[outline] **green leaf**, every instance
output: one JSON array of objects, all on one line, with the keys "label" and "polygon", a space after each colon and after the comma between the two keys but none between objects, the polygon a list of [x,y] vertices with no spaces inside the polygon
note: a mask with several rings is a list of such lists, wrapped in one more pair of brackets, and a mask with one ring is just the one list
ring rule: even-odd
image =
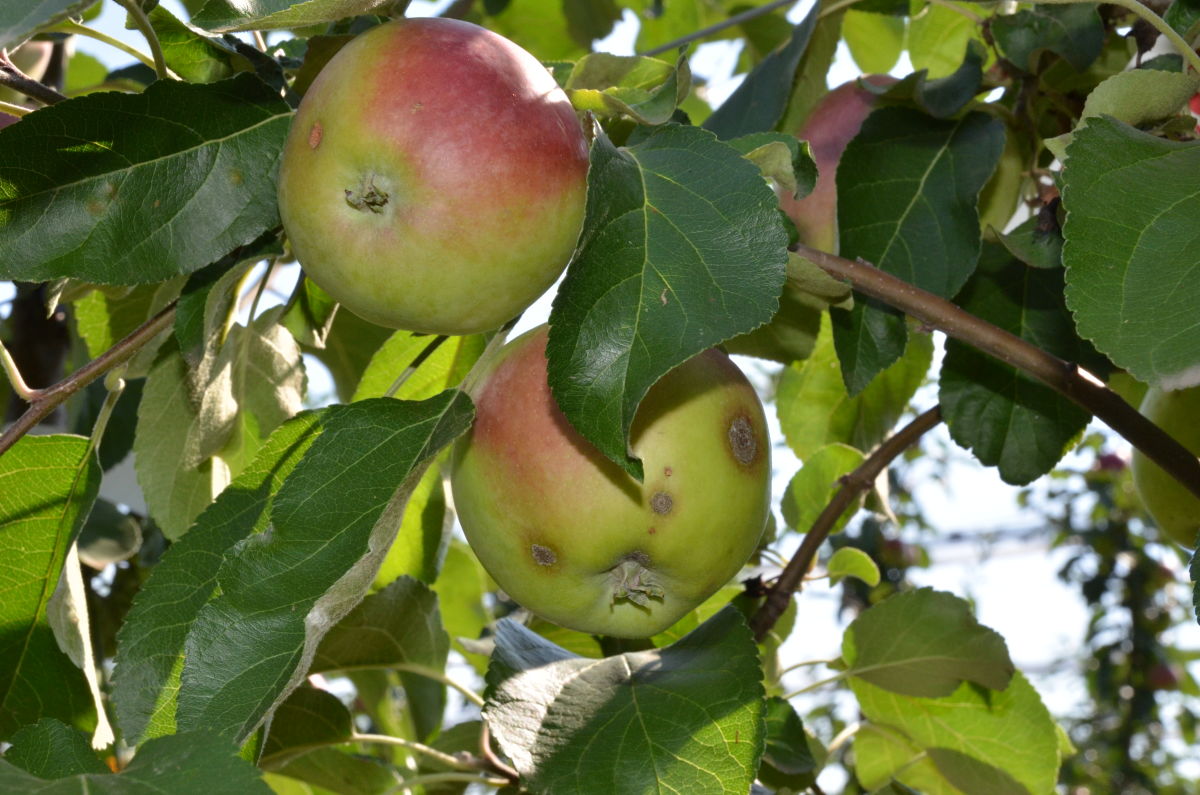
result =
[{"label": "green leaf", "polygon": [[374,588],[381,589],[401,576],[408,575],[430,585],[437,580],[453,527],[453,513],[448,511],[440,466],[430,467],[414,489],[407,504],[398,535],[375,577]]},{"label": "green leaf", "polygon": [[237,71],[248,71],[251,67],[245,58],[237,55],[229,49],[197,34],[194,29],[183,23],[161,5],[156,5],[147,15],[160,42],[166,65],[183,79],[192,83],[210,83],[230,77]]},{"label": "green leaf", "polygon": [[1012,256],[1030,267],[1048,269],[1057,269],[1062,267],[1062,256],[1063,240],[1061,230],[1055,222],[1051,229],[1042,220],[1040,216],[1034,215],[1007,234],[998,235],[1000,242]]},{"label": "green leaf", "polygon": [[[930,4],[910,20],[907,37],[907,48],[914,71],[927,70],[929,78],[938,78],[952,74],[959,66],[969,42],[980,35],[976,24],[971,18],[955,9],[940,5]],[[965,8],[972,9],[977,13],[983,9],[977,5],[962,3]]]},{"label": "green leaf", "polygon": [[[844,152],[837,173],[838,214],[841,256],[862,259],[914,285],[948,298],[957,293],[972,273],[981,248],[977,199],[997,163],[1004,145],[1004,124],[976,111],[956,120],[937,120],[905,107],[884,107],[873,112]],[[850,394],[857,394],[882,370],[899,358],[904,349],[905,330],[903,317],[873,302],[859,299],[851,311],[834,310],[834,337],[844,379]]]},{"label": "green leaf", "polygon": [[567,22],[567,29],[572,39],[583,48],[590,49],[594,40],[606,38],[611,32],[615,23],[621,20],[623,10],[612,0],[563,0],[562,10]]},{"label": "green leaf", "polygon": [[676,108],[688,95],[691,80],[687,59],[681,56],[675,64],[642,56],[619,56],[606,53],[590,53],[576,63],[564,86],[575,108],[581,112],[589,111],[601,115],[625,115],[642,124],[658,125],[670,120]]},{"label": "green leaf", "polygon": [[[965,795],[988,795],[1013,792],[1044,793],[1053,791],[1058,776],[1059,758],[1056,726],[1032,685],[1017,671],[1004,691],[989,691],[966,682],[944,698],[916,698],[889,692],[854,678],[850,683],[865,716],[873,723],[902,735],[897,744],[927,754],[933,764],[928,768],[958,788],[966,784]],[[977,778],[984,765],[1003,772],[989,781]],[[1012,781],[1024,789],[1012,789]],[[903,758],[897,747],[896,760]]]},{"label": "green leaf", "polygon": [[484,596],[490,591],[490,579],[467,544],[456,539],[451,539],[442,568],[434,589],[437,594],[445,628],[455,643],[456,650],[465,653],[467,657],[483,674],[487,662],[477,655],[470,654],[458,640],[462,638],[473,641],[479,638],[483,630],[494,618]]},{"label": "green leaf", "polygon": [[274,495],[320,432],[320,413],[313,412],[301,414],[279,428],[260,449],[253,463],[200,516],[193,530],[171,546],[140,590],[119,632],[112,695],[117,721],[129,743],[145,737],[175,732],[175,701],[186,638],[198,614],[217,586],[217,574],[225,555],[254,532],[265,532]]},{"label": "green leaf", "polygon": [[572,61],[584,55],[588,48],[583,46],[572,37],[568,19],[564,13],[565,5],[564,0],[520,0],[516,2],[506,2],[499,13],[485,15],[481,21],[487,28],[500,34],[521,46],[543,61]]},{"label": "green leaf", "polygon": [[58,583],[69,548],[74,541],[98,493],[101,471],[86,438],[62,435],[45,436],[25,436],[0,458],[0,520],[5,552],[0,558],[0,582],[4,583],[4,596],[0,603],[0,738],[9,738],[18,727],[48,716],[90,728],[96,724],[83,674],[58,647],[47,613],[50,598]]},{"label": "green leaf", "polygon": [[881,578],[879,568],[871,557],[863,550],[853,547],[842,547],[833,554],[826,565],[827,571],[830,577],[831,583],[836,583],[845,577],[853,577],[872,587],[879,585]]},{"label": "green leaf", "polygon": [[864,74],[887,74],[895,66],[903,49],[907,24],[904,17],[860,11],[850,7],[846,12],[842,25],[842,32],[853,59]]},{"label": "green leaf", "polygon": [[168,539],[177,540],[183,536],[200,513],[229,482],[229,469],[222,460],[211,458],[189,468],[182,465],[193,427],[198,421],[198,408],[193,405],[188,367],[172,342],[167,344],[147,377],[138,411],[138,421],[134,441],[135,465],[138,479],[150,513]]},{"label": "green leaf", "polygon": [[77,540],[80,559],[85,565],[97,570],[103,570],[105,566],[127,560],[137,553],[143,540],[141,526],[136,518],[119,510],[115,504],[107,500],[97,499]]},{"label": "green leaf", "polygon": [[925,69],[912,73],[891,87],[871,89],[893,101],[910,100],[930,115],[940,119],[947,119],[959,115],[981,90],[983,70],[988,54],[987,46],[972,38],[968,43],[960,65],[949,75],[931,79],[929,72]]},{"label": "green leaf", "polygon": [[269,773],[265,776],[276,795],[382,795],[396,789],[397,780],[394,769],[381,760],[348,753],[336,749],[322,748],[295,758],[278,769],[278,775]]},{"label": "green leaf", "polygon": [[[409,375],[394,396],[399,399],[412,400],[423,400],[459,384],[483,352],[487,340],[484,335],[449,336]],[[376,351],[363,371],[351,401],[375,397],[383,397],[398,377],[411,367],[415,359],[430,347],[438,337],[397,330]]]},{"label": "green leaf", "polygon": [[818,19],[819,8],[814,7],[803,20],[794,27],[791,37],[784,46],[766,56],[747,76],[738,87],[705,121],[703,126],[722,139],[732,139],[749,134],[773,130],[783,117],[790,89]]},{"label": "green leaf", "polygon": [[133,760],[119,775],[90,773],[64,776],[48,780],[27,773],[0,758],[0,791],[54,795],[159,795],[272,795],[270,788],[262,781],[258,769],[237,755],[237,749],[225,739],[205,732],[196,732],[153,739],[141,746]]},{"label": "green leaf", "polygon": [[1163,18],[1174,29],[1187,40],[1192,40],[1200,26],[1200,3],[1195,0],[1174,0],[1167,9]]},{"label": "green leaf", "polygon": [[1002,54],[1018,68],[1030,73],[1038,72],[1038,58],[1044,50],[1061,56],[1077,72],[1083,72],[1099,57],[1104,46],[1105,30],[1095,5],[1084,3],[1066,5],[1036,5],[1009,15],[998,14],[990,18],[990,30]]},{"label": "green leaf", "polygon": [[[758,166],[763,176],[771,180],[779,191],[798,199],[807,196],[814,189],[817,179],[817,168],[810,143],[799,141],[793,136],[780,133],[765,132],[751,134],[728,141],[730,145]],[[831,282],[837,282],[831,277],[825,276]]]},{"label": "green leaf", "polygon": [[139,94],[103,92],[83,96],[42,109],[0,132],[0,246],[6,254],[0,266],[0,278],[34,281],[71,277],[99,284],[140,284],[157,282],[201,268],[279,224],[274,174],[291,115],[285,101],[253,75],[240,75],[230,80],[203,86],[160,80]]},{"label": "green leaf", "polygon": [[818,102],[828,91],[826,76],[842,39],[841,32],[845,11],[835,10],[828,14],[829,9],[838,4],[837,0],[819,0],[814,7],[819,9],[818,18],[803,56],[796,70],[795,78],[790,90],[786,109],[776,129],[791,134],[797,133]]},{"label": "green leaf", "polygon": [[[949,339],[940,377],[939,400],[952,438],[987,466],[997,466],[1003,481],[1022,486],[1051,471],[1090,420],[1090,414],[1046,384],[959,341]],[[1063,299],[1063,270],[1035,269],[1024,265],[996,243],[984,247],[977,272],[959,298],[959,304],[969,312],[1057,356],[1082,365],[1103,376],[1103,361],[1075,335],[1074,325]]]},{"label": "green leaf", "polygon": [[786,787],[798,792],[813,783],[818,767],[809,747],[807,734],[800,718],[790,704],[780,697],[767,698],[765,712],[766,742],[758,777],[764,784],[779,789]]},{"label": "green leaf", "polygon": [[466,395],[455,390],[421,402],[376,399],[331,408],[321,414],[321,434],[286,479],[271,505],[271,529],[249,538],[224,560],[217,575],[219,593],[200,610],[187,638],[177,716],[181,729],[203,726],[245,740],[304,678],[322,637],[359,602],[369,586],[396,533],[407,498],[432,459],[468,427],[474,412]]},{"label": "green leaf", "polygon": [[873,793],[894,793],[892,789],[883,789],[891,781],[897,780],[925,795],[965,795],[960,791],[951,786],[938,771],[931,757],[922,749],[897,730],[868,723],[860,727],[854,738],[855,775],[860,784]]},{"label": "green leaf", "polygon": [[364,15],[389,4],[391,0],[253,0],[249,2],[238,0],[202,0],[199,9],[192,14],[191,23],[209,31],[222,32],[300,28],[334,22],[349,17]]},{"label": "green leaf", "polygon": [[[833,443],[820,448],[805,458],[804,464],[788,484],[780,507],[788,526],[802,532],[807,532],[841,486],[840,479],[860,465],[866,457],[860,450],[843,443]],[[839,532],[863,503],[861,495],[854,503],[854,510],[847,510],[836,522],[830,532]]]},{"label": "green leaf", "polygon": [[83,774],[108,774],[109,770],[92,749],[86,734],[52,718],[44,718],[34,725],[22,728],[10,737],[11,747],[5,752],[3,760],[39,778],[52,779]]},{"label": "green leaf", "polygon": [[327,336],[332,328],[338,306],[337,302],[309,278],[302,276],[297,284],[293,300],[289,302],[280,322],[291,332],[296,341],[302,345],[318,349],[324,348]]},{"label": "green leaf", "polygon": [[633,147],[618,149],[602,136],[593,143],[585,228],[575,257],[553,303],[548,351],[550,387],[568,420],[601,451],[640,480],[641,464],[627,455],[627,436],[636,408],[650,386],[670,369],[711,346],[763,324],[775,314],[785,277],[787,239],[777,209],[777,200],[755,166],[702,130],[669,124]]},{"label": "green leaf", "polygon": [[[176,297],[183,285],[182,279],[175,279],[163,284],[145,285],[129,288],[92,289],[73,303],[76,327],[86,346],[89,357],[96,358],[133,331]],[[139,351],[138,359],[145,362],[147,367],[153,360],[154,353],[144,351],[156,351],[163,337],[159,337]],[[126,372],[126,377],[138,377],[147,374],[143,367],[140,372]]]},{"label": "green leaf", "polygon": [[949,696],[964,682],[970,682],[995,690],[1005,690],[1015,671],[1002,636],[978,623],[966,602],[951,594],[923,588],[893,596],[861,613],[844,632],[842,654],[852,680],[860,680],[893,693],[930,698]]},{"label": "green leaf", "polygon": [[842,442],[861,450],[870,450],[883,441],[903,414],[917,389],[923,382],[932,360],[933,344],[929,334],[910,334],[903,358],[885,370],[860,393],[852,397],[847,392],[840,373],[828,316],[824,316],[820,335],[810,357],[783,370],[776,399],[776,408],[782,429],[789,445],[802,459],[806,459],[828,444]]},{"label": "green leaf", "polygon": [[1200,327],[1195,322],[1195,308],[1200,302],[1200,282],[1190,277],[1200,266],[1200,246],[1196,246],[1196,219],[1200,217],[1200,185],[1192,177],[1200,167],[1200,142],[1180,143],[1164,140],[1107,118],[1095,118],[1075,133],[1064,172],[1063,202],[1067,209],[1063,258],[1067,271],[1066,299],[1080,333],[1116,364],[1142,381],[1171,390],[1200,384]]},{"label": "green leaf", "polygon": [[441,683],[422,674],[428,671],[440,672],[445,668],[451,641],[443,628],[436,595],[428,586],[418,580],[404,576],[366,598],[325,635],[317,650],[309,673],[372,668],[399,669],[411,711],[435,717],[419,732],[422,740],[436,729],[445,710],[445,688]]},{"label": "green leaf", "polygon": [[488,674],[489,692],[484,715],[494,735],[532,793],[595,793],[597,782],[618,782],[626,792],[669,789],[677,792],[744,793],[750,788],[764,744],[763,691],[756,647],[740,613],[731,606],[676,643],[664,649],[623,654],[598,661],[575,657],[508,619],[497,624],[496,648]]},{"label": "green leaf", "polygon": [[27,39],[39,29],[53,24],[80,13],[96,0],[24,0],[24,2],[15,2],[0,4],[0,49],[12,49]]},{"label": "green leaf", "polygon": [[320,746],[341,744],[350,741],[355,733],[352,715],[339,699],[329,692],[304,684],[297,688],[275,711],[270,726],[270,731],[264,744],[259,764],[266,769],[277,769],[292,759]]}]

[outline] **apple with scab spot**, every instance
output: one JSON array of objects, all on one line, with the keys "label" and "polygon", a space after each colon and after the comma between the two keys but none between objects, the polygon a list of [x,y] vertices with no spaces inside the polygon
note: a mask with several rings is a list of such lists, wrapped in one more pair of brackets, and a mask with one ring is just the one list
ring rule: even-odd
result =
[{"label": "apple with scab spot", "polygon": [[452,472],[453,498],[465,533],[478,558],[503,590],[524,607],[560,625],[585,632],[620,637],[645,637],[666,629],[735,576],[759,543],[769,513],[769,443],[762,405],[750,383],[724,352],[709,349],[672,370],[651,388],[635,413],[630,439],[632,452],[642,460],[645,481],[640,484],[583,439],[557,407],[547,382],[545,325],[511,341],[485,369],[472,391],[477,413],[473,428],[457,445]]},{"label": "apple with scab spot", "polygon": [[[1168,538],[1190,549],[1196,549],[1200,528],[1200,500],[1177,480],[1135,448],[1132,458],[1131,469],[1136,489],[1144,505],[1158,526]],[[1143,398],[1139,411],[1193,453],[1200,455],[1200,387],[1170,391],[1152,386]]]},{"label": "apple with scab spot", "polygon": [[377,26],[351,41],[329,61],[310,87],[298,109],[285,144],[279,174],[279,209],[293,252],[307,275],[355,314],[380,325],[430,333],[463,334],[494,329],[523,310],[555,281],[572,255],[583,220],[589,145],[576,113],[550,73],[533,56],[502,36],[467,22],[445,19],[406,19]]}]

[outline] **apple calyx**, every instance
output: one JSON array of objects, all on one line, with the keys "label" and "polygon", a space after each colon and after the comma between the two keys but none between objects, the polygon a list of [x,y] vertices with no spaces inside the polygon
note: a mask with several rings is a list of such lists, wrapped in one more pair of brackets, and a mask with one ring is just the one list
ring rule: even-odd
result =
[{"label": "apple calyx", "polygon": [[363,179],[361,184],[357,190],[345,189],[346,202],[356,210],[363,211],[368,210],[374,213],[382,213],[384,207],[389,201],[388,193],[378,188],[374,183],[375,174],[366,174]]},{"label": "apple calyx", "polygon": [[646,607],[651,598],[661,600],[665,597],[665,591],[649,568],[649,559],[644,553],[636,552],[622,560],[619,564],[608,572],[612,583],[612,602],[616,603],[619,599],[627,599],[635,604]]}]

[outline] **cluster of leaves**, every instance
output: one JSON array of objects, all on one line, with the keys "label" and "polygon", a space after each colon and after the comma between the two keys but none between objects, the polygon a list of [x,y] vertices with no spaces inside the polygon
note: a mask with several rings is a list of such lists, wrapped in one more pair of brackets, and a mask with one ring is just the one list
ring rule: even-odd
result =
[{"label": "cluster of leaves", "polygon": [[[795,605],[757,643],[746,625],[762,594],[730,586],[641,649],[510,616],[467,547],[453,540],[439,468],[447,447],[471,425],[473,406],[459,387],[491,335],[438,339],[375,327],[339,309],[319,287],[302,278],[284,306],[255,311],[286,251],[273,180],[291,114],[315,74],[353,34],[382,21],[379,0],[186,2],[190,20],[127,1],[162,62],[101,75],[85,60],[65,62],[69,99],[37,110],[0,132],[0,275],[69,322],[70,368],[137,340],[119,375],[72,400],[73,435],[25,436],[0,457],[0,528],[11,555],[0,562],[0,740],[12,744],[0,764],[0,783],[16,792],[52,785],[104,790],[383,792],[399,785],[449,791],[473,781],[555,793],[672,789],[689,792],[797,791],[812,786],[826,755],[783,694],[779,649],[797,624]],[[838,167],[837,247],[1103,378],[1119,368],[1148,383],[1190,387],[1200,376],[1195,285],[1183,278],[1198,261],[1195,122],[1179,114],[1198,81],[1180,56],[1142,59],[1120,13],[1087,5],[999,9],[967,3],[820,3],[795,26],[776,11],[711,34],[740,40],[747,77],[721,107],[710,108],[685,59],[590,53],[622,14],[616,3],[510,1],[448,9],[510,37],[547,62],[577,108],[596,120],[584,232],[551,311],[550,381],[564,414],[603,453],[640,478],[625,440],[639,401],[656,379],[694,354],[720,343],[783,363],[775,401],[787,444],[804,462],[779,506],[788,531],[813,527],[839,481],[894,431],[932,367],[931,337],[882,302],[860,296],[787,248],[794,236],[776,194],[806,195],[818,177],[809,149],[792,135],[820,101],[836,45],[844,40],[864,72],[890,69],[905,50],[917,71],[885,89]],[[864,716],[853,742],[855,779],[864,790],[1036,794],[1052,790],[1071,747],[995,632],[979,625],[961,598],[917,589],[867,607],[847,627],[831,681],[846,683]],[[952,438],[1014,484],[1049,473],[1087,425],[1089,414],[1045,385],[950,340],[936,388]],[[735,3],[636,3],[639,51],[651,51],[746,9]],[[51,0],[0,11],[0,49],[41,34],[87,34],[75,17],[93,3]],[[486,680],[480,719],[444,725],[452,708],[445,672],[452,647]],[[132,449],[148,518],[97,499],[103,482]],[[880,582],[870,554],[846,544],[825,565],[831,576]],[[305,354],[330,368],[341,403],[306,406]],[[1196,15],[1180,0],[1166,16],[1179,35],[1195,37]],[[336,673],[354,686],[352,705],[312,684]],[[260,51],[230,33],[272,31],[272,44]],[[1029,205],[1031,219],[1012,229],[1014,213]]]}]

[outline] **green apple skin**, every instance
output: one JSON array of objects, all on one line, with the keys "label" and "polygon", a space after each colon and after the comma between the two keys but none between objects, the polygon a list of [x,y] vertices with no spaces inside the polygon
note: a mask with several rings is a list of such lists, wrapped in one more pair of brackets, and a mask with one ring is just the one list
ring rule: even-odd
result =
[{"label": "green apple skin", "polygon": [[383,24],[350,41],[321,71],[302,100],[286,140],[279,172],[279,208],[293,251],[308,276],[357,315],[383,326],[433,333],[462,334],[494,329],[521,312],[555,281],[573,253],[583,219],[588,163],[588,142],[571,104],[548,71],[529,53],[499,35],[469,23],[450,19],[410,19]]},{"label": "green apple skin", "polygon": [[[1172,540],[1190,549],[1196,549],[1200,526],[1200,500],[1174,478],[1135,448],[1132,458],[1131,467],[1135,487],[1147,510],[1161,530]],[[1193,453],[1200,455],[1200,386],[1171,392],[1152,386],[1143,398],[1139,411]]]},{"label": "green apple skin", "polygon": [[[769,514],[770,450],[762,404],[744,375],[724,353],[710,349],[671,371],[652,387],[638,409],[631,429],[631,448],[644,464],[644,484],[638,483],[584,440],[560,412],[547,385],[545,350],[547,329],[544,325],[508,343],[472,390],[477,413],[473,429],[457,443],[452,473],[454,503],[469,543],[496,583],[518,603],[556,624],[589,633],[628,638],[647,637],[667,628],[735,576],[759,543]],[[621,581],[633,586],[622,596]]]},{"label": "green apple skin", "polygon": [[[854,80],[830,90],[814,108],[795,137],[809,142],[818,171],[818,179],[811,193],[799,200],[784,193],[780,194],[780,206],[797,227],[801,241],[812,247],[832,253],[838,253],[836,172],[841,156],[849,142],[858,134],[864,121],[876,106],[877,97]],[[897,81],[886,75],[867,75],[863,80],[881,88]]]}]

